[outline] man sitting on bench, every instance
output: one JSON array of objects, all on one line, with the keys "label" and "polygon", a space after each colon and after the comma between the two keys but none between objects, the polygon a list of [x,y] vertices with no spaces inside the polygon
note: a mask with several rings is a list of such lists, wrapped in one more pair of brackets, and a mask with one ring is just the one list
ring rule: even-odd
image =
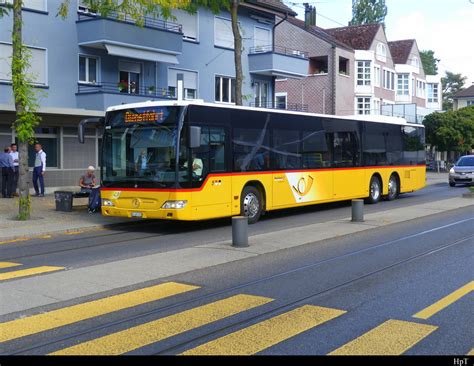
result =
[{"label": "man sitting on bench", "polygon": [[88,166],[86,174],[82,175],[79,181],[79,185],[81,188],[81,193],[85,193],[90,194],[92,190],[96,185],[96,179],[94,174],[95,168],[92,166]]}]

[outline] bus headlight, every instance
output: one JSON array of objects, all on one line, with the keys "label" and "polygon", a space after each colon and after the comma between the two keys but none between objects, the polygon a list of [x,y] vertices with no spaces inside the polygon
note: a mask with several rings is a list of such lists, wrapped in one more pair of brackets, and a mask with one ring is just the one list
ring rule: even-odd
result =
[{"label": "bus headlight", "polygon": [[187,203],[187,201],[185,200],[175,200],[171,201],[167,201],[163,204],[161,208],[164,209],[181,209],[185,207]]},{"label": "bus headlight", "polygon": [[103,199],[102,202],[102,206],[104,206],[113,207],[114,205],[114,204],[111,200],[105,199]]}]

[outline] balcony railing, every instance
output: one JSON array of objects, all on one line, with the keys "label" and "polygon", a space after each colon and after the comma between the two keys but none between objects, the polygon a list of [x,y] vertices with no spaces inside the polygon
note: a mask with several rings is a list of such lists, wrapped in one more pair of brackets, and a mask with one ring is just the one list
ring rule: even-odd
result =
[{"label": "balcony railing", "polygon": [[116,83],[103,82],[101,83],[78,83],[78,94],[95,93],[100,93],[119,94],[135,96],[142,96],[154,98],[175,99],[174,91],[167,88],[156,88],[153,86],[131,85]]},{"label": "balcony railing", "polygon": [[[139,25],[144,27],[156,29],[169,31],[173,32],[182,33],[182,25],[180,24],[165,20],[163,20],[151,17],[144,17]],[[78,21],[84,21],[98,19],[106,19],[129,24],[138,25],[137,21],[129,16],[122,16],[116,13],[110,13],[105,17],[92,13],[78,12]]]},{"label": "balcony railing", "polygon": [[249,54],[253,54],[266,53],[271,52],[283,55],[291,56],[295,57],[308,58],[309,54],[306,52],[292,49],[280,46],[270,45],[266,45],[268,46],[261,46],[251,47],[249,50]]},{"label": "balcony railing", "polygon": [[277,109],[290,111],[307,112],[308,112],[308,105],[304,104],[294,103],[274,103],[270,102],[260,103],[252,102],[251,104],[250,102],[250,107],[260,108],[273,109]]}]

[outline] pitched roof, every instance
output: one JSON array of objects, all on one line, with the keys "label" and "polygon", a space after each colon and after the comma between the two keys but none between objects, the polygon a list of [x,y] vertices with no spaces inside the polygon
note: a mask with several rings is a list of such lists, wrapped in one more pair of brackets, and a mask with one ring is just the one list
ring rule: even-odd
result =
[{"label": "pitched roof", "polygon": [[288,15],[295,16],[298,14],[290,8],[281,1],[279,0],[246,0],[245,2],[252,4],[252,3],[268,9],[271,10],[282,13],[283,14],[288,13]]},{"label": "pitched roof", "polygon": [[408,40],[400,40],[396,41],[388,42],[388,44],[393,60],[395,64],[406,64],[408,60],[414,43],[416,42],[413,38]]},{"label": "pitched roof", "polygon": [[331,44],[348,50],[353,51],[353,48],[346,44],[340,41],[335,37],[329,33],[324,29],[317,26],[306,26],[304,21],[293,17],[288,17],[287,21],[300,28],[303,29],[319,38],[324,40]]},{"label": "pitched roof", "polygon": [[473,97],[474,97],[474,84],[469,87],[458,92],[454,95],[454,98]]},{"label": "pitched roof", "polygon": [[326,32],[330,34],[342,42],[356,50],[369,50],[378,31],[381,26],[378,22],[373,24],[356,25],[350,26],[326,29]]}]

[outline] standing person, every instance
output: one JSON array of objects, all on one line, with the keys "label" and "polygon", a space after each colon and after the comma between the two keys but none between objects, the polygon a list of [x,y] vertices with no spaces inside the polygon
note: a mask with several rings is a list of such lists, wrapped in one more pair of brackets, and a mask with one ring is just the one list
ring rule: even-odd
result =
[{"label": "standing person", "polygon": [[17,145],[18,144],[14,143],[9,147],[11,147],[10,156],[12,156],[14,165],[13,182],[13,187],[12,192],[14,196],[15,196],[19,195],[16,193],[18,184],[19,174],[19,154],[17,150]]},{"label": "standing person", "polygon": [[13,178],[14,166],[13,159],[9,153],[11,148],[6,147],[3,153],[0,153],[0,165],[1,169],[2,179],[1,189],[3,198],[13,198],[12,194]]},{"label": "standing person", "polygon": [[[36,154],[34,167],[33,174],[33,183],[35,191],[35,196],[40,197],[44,197],[45,190],[44,185],[44,177],[46,166],[46,153],[42,149],[42,144],[36,143],[34,147]],[[39,189],[38,184],[38,180],[39,180],[41,191]]]}]

